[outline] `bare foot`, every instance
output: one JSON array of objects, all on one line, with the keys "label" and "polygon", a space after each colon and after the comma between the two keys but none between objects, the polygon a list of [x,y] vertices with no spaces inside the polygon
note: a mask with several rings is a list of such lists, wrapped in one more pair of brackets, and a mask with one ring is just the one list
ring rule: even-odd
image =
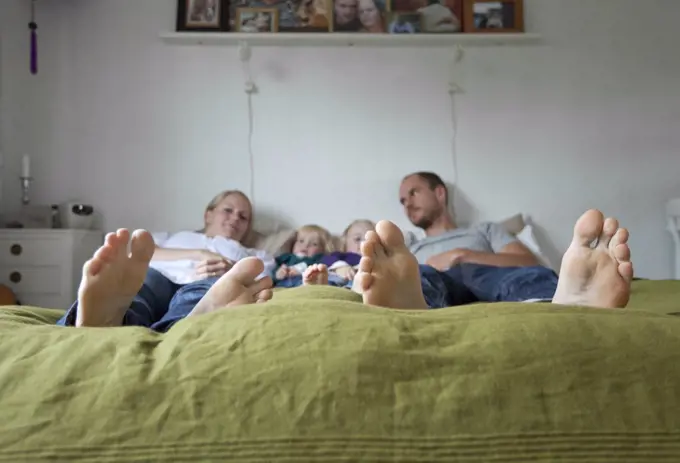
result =
[{"label": "bare foot", "polygon": [[[76,327],[97,327],[120,326],[124,316],[134,298],[142,286],[145,279],[149,264],[154,252],[155,246],[152,236],[146,230],[136,230],[131,238],[128,229],[120,229],[115,233],[107,234],[104,245],[97,250],[92,258],[84,264],[82,277],[78,293],[78,308],[76,318]],[[128,244],[130,240],[130,251],[128,255]]]},{"label": "bare foot", "polygon": [[362,258],[359,264],[359,269],[353,284],[353,290],[363,295],[363,302],[367,304],[397,309],[427,309],[428,307],[423,296],[418,263],[415,257],[404,244],[404,238],[400,229],[390,221],[380,221],[376,226],[375,231],[368,231],[365,240],[361,245]]},{"label": "bare foot", "polygon": [[618,220],[611,218],[605,219],[599,210],[589,210],[582,215],[575,224],[572,243],[564,255],[557,287],[553,303],[569,305],[579,305],[606,308],[624,308],[629,300],[631,283],[633,276],[633,266],[630,260],[630,250],[627,243],[629,234],[625,228],[619,228]]},{"label": "bare foot", "polygon": [[189,316],[208,313],[221,308],[263,302],[271,299],[273,282],[269,276],[258,281],[254,281],[264,270],[264,263],[258,257],[249,257],[239,261],[226,273],[216,281],[190,313]]},{"label": "bare foot", "polygon": [[303,274],[303,285],[328,285],[328,281],[329,277],[327,265],[323,264],[313,264],[306,269]]}]

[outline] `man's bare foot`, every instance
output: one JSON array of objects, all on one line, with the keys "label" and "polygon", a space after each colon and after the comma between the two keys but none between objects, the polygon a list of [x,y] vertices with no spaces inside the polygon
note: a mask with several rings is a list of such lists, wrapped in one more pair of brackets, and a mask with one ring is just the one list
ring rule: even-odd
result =
[{"label": "man's bare foot", "polygon": [[226,273],[219,279],[212,286],[189,314],[190,316],[208,313],[221,308],[263,302],[271,299],[273,282],[269,276],[258,281],[254,280],[264,271],[264,263],[258,257],[248,257],[239,261]]},{"label": "man's bare foot", "polygon": [[[84,264],[81,282],[78,292],[78,306],[76,318],[76,327],[97,327],[120,326],[124,316],[134,298],[142,286],[146,276],[149,264],[155,249],[154,239],[146,230],[136,230],[131,237],[128,229],[120,229],[115,233],[107,234],[104,245],[97,250],[92,258]],[[128,242],[130,242],[130,252],[128,255]]]},{"label": "man's bare foot", "polygon": [[633,266],[630,260],[630,250],[627,243],[630,233],[624,228],[619,228],[618,220],[611,218],[605,219],[599,210],[589,210],[582,215],[575,224],[573,241],[564,255],[556,292],[552,302],[557,304],[590,306],[604,308],[624,308],[629,300],[631,283],[633,276]]},{"label": "man's bare foot", "polygon": [[359,264],[359,269],[353,284],[353,290],[362,294],[364,304],[373,305],[397,309],[428,309],[423,295],[418,263],[415,257],[404,244],[404,238],[400,229],[390,221],[380,221],[376,226],[375,231],[368,231],[365,240],[361,245],[362,257]]},{"label": "man's bare foot", "polygon": [[303,285],[328,285],[329,274],[327,266],[324,264],[313,264],[306,268],[303,274]]}]

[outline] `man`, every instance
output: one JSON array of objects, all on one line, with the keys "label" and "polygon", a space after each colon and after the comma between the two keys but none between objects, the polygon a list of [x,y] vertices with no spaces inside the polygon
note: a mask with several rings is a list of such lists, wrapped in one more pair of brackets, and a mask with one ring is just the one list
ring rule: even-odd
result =
[{"label": "man", "polygon": [[[469,228],[461,228],[457,226],[448,209],[448,189],[440,177],[432,172],[418,172],[405,176],[400,187],[400,200],[411,223],[425,231],[426,237],[412,245],[410,249],[421,264],[425,264],[439,271],[447,286],[451,305],[455,305],[479,301],[551,300],[557,287],[557,275],[551,270],[541,266],[535,256],[518,240],[497,224],[485,223]],[[427,275],[434,276],[434,271],[425,267],[420,270]]]},{"label": "man", "polygon": [[334,24],[333,29],[335,31],[358,31],[362,27],[357,14],[358,6],[358,0],[337,0],[334,2],[334,11],[333,20]]}]

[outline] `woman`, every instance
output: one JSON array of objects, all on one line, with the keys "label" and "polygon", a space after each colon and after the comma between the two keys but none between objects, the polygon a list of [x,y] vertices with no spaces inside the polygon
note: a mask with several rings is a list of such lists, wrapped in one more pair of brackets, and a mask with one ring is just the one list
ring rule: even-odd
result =
[{"label": "woman", "polygon": [[[206,208],[204,215],[204,229],[194,232],[186,231],[176,233],[161,243],[157,243],[143,284],[124,316],[123,325],[147,326],[156,331],[166,331],[179,320],[186,317],[216,281],[238,261],[251,256],[257,257],[264,262],[264,270],[259,276],[269,275],[275,266],[273,257],[262,251],[247,248],[242,244],[250,232],[252,221],[252,206],[245,194],[236,190],[229,190],[216,195]],[[75,324],[78,307],[77,301],[57,324],[71,326]]]},{"label": "woman", "polygon": [[376,4],[375,0],[359,0],[358,5],[358,15],[361,26],[360,32],[377,33],[384,33],[385,31],[384,19],[383,14]]}]

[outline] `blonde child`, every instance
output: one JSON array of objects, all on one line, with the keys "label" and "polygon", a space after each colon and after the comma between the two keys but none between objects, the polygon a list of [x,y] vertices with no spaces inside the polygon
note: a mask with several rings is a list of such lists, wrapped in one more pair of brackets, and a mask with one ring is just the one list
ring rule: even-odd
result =
[{"label": "blonde child", "polygon": [[276,267],[274,271],[274,282],[277,287],[292,287],[299,286],[302,282],[302,275],[309,265],[320,263],[325,254],[333,253],[334,249],[331,234],[325,229],[317,225],[306,225],[299,228],[296,232],[291,253],[286,253],[281,255],[276,258]]},{"label": "blonde child", "polygon": [[375,229],[375,225],[372,221],[364,219],[359,219],[350,223],[343,233],[342,238],[342,252],[332,252],[324,256],[319,263],[326,265],[328,269],[330,280],[337,283],[338,279],[345,283],[351,283],[356,273],[356,269],[361,258],[361,252],[360,247],[365,238],[367,231]]}]

